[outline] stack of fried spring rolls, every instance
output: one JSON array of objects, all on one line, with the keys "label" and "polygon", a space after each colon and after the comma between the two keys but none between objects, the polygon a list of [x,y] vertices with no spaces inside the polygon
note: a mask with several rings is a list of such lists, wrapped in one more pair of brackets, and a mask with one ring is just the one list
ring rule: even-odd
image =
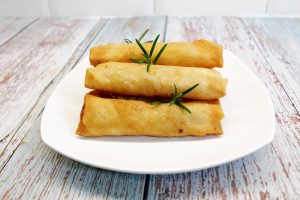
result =
[{"label": "stack of fried spring rolls", "polygon": [[[218,99],[225,96],[227,80],[222,78],[218,72],[208,68],[223,67],[222,51],[222,47],[205,40],[199,40],[189,43],[169,43],[166,49],[157,62],[158,65],[152,65],[147,73],[145,64],[130,63],[129,58],[141,58],[141,49],[135,44],[111,44],[92,48],[90,52],[90,61],[93,66],[87,69],[86,73],[85,86],[95,90],[85,95],[84,105],[81,112],[81,117],[77,132],[78,135],[87,136],[143,136],[163,136],[167,137],[186,136],[201,136],[211,134],[222,134],[221,120],[224,116]],[[166,103],[155,105],[150,105],[149,102],[159,99],[166,98],[170,98],[170,94],[174,92],[174,82],[176,85],[179,93],[198,83],[200,85],[183,97],[182,103],[191,110],[191,114],[175,105],[170,106]],[[145,48],[149,52],[151,44],[144,43]],[[157,46],[163,46],[163,43],[158,43]]]}]

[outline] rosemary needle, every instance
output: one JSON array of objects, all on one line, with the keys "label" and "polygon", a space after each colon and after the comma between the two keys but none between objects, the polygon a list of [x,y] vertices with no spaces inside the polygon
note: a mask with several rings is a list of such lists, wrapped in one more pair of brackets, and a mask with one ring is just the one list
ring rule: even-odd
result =
[{"label": "rosemary needle", "polygon": [[163,52],[167,45],[166,43],[160,50],[156,56],[153,62],[155,65],[157,61]]},{"label": "rosemary needle", "polygon": [[[149,29],[147,29],[139,36],[138,40],[141,41],[142,41],[142,40],[149,31]],[[133,43],[130,39],[125,38],[124,40],[126,44],[127,43],[128,44]],[[150,43],[153,41],[147,41],[144,43]]]},{"label": "rosemary needle", "polygon": [[143,53],[143,55],[145,58],[149,58],[149,56],[146,50],[143,46],[138,39],[135,39],[136,42],[142,51]]},{"label": "rosemary needle", "polygon": [[185,106],[179,102],[176,102],[175,104],[186,111],[191,114],[192,112]]},{"label": "rosemary needle", "polygon": [[140,42],[144,37],[148,32],[149,30],[150,29],[146,29],[141,35],[138,39]]},{"label": "rosemary needle", "polygon": [[160,36],[159,34],[158,34],[154,41],[149,54],[150,57],[150,59],[154,51],[157,41]]},{"label": "rosemary needle", "polygon": [[127,44],[132,43],[132,41],[128,39],[124,39],[124,40]]},{"label": "rosemary needle", "polygon": [[141,64],[146,63],[145,60],[140,59],[130,58],[131,61]]},{"label": "rosemary needle", "polygon": [[177,93],[177,88],[175,83],[174,86],[174,93],[171,93],[170,98],[170,99],[166,101],[167,100],[162,100],[154,101],[149,104],[154,105],[155,105],[163,103],[169,103],[170,106],[174,104],[183,109],[189,113],[191,113],[191,111],[185,106],[179,101],[181,101],[181,97],[185,95],[190,92],[199,85],[198,83],[196,84],[182,92],[178,94]]}]

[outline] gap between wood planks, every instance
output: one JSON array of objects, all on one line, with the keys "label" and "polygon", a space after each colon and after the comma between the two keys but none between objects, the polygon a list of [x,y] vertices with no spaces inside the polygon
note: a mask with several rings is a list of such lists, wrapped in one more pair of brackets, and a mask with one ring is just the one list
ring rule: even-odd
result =
[{"label": "gap between wood planks", "polygon": [[[29,111],[25,118],[22,120],[21,124],[17,126],[16,131],[15,130],[11,136],[10,134],[10,141],[11,141],[15,139],[16,135],[20,129],[24,126],[29,126],[29,128],[27,129],[25,134],[21,136],[20,140],[17,141],[17,146],[14,146],[13,151],[10,152],[10,156],[7,158],[5,158],[5,163],[1,166],[0,167],[0,173],[5,167],[7,163],[14,154],[18,147],[24,139],[30,130],[31,129],[32,123],[28,122],[28,118],[30,118],[30,116],[33,116],[33,118],[29,120],[34,122],[35,120],[39,118],[43,111],[45,105],[44,105],[48,98],[48,97],[52,91],[51,87],[57,86],[56,82],[59,82],[64,75],[68,73],[80,60],[81,59],[88,48],[95,40],[105,27],[109,20],[107,20],[105,24],[102,25],[96,33],[94,33],[92,39],[90,39],[88,43],[83,45],[81,45],[85,47],[82,51],[82,48],[77,47],[77,48],[73,54],[72,54],[67,63],[60,71],[52,80],[43,90],[40,94],[37,102],[35,102],[34,106]],[[144,188],[144,192],[145,198],[147,198],[147,194],[150,176],[148,174],[148,178],[145,182]],[[166,25],[167,18],[165,18],[163,26],[164,26],[163,30],[165,30],[167,26]],[[163,41],[165,38],[165,31],[163,35]],[[8,141],[7,145],[11,145]],[[75,54],[79,54],[80,53],[79,57]],[[4,150],[4,152],[7,147],[8,146],[6,146]],[[26,122],[27,121],[27,125],[24,125]],[[74,63],[73,60],[77,60]],[[92,30],[89,32],[92,32],[93,28]],[[83,41],[81,44],[84,43]],[[88,37],[87,35],[86,38]]]},{"label": "gap between wood planks", "polygon": [[[43,105],[41,105],[42,109],[37,111],[38,112],[34,120],[38,119],[38,118],[42,113],[44,109],[45,105],[45,103],[50,95],[52,91],[48,91],[50,87],[53,87],[53,83],[61,80],[66,73],[73,69],[80,60],[89,47],[94,41],[99,33],[101,32],[103,28],[109,20],[106,20],[106,22],[99,27],[98,27],[101,20],[105,20],[103,18],[100,18],[93,29],[90,30],[91,33],[95,27],[97,29],[91,38],[85,45],[84,49],[79,54],[74,63],[72,63],[73,57],[77,57],[78,52],[76,52],[81,50],[80,44],[69,59],[65,65],[60,71],[44,89],[40,95],[39,96],[38,100],[30,110],[19,125],[2,140],[0,142],[1,142],[7,138],[10,137],[10,139],[6,146],[4,147],[2,153],[1,151],[0,158],[4,154],[11,141],[13,140],[15,135],[20,129],[26,121],[31,114],[37,109],[37,105],[41,103],[41,100],[42,99],[46,100],[42,102]],[[14,154],[14,153],[25,137],[30,129],[30,127],[23,136],[11,154],[4,162],[0,167],[0,175],[2,170],[6,165],[7,163]],[[6,42],[10,40],[17,35],[22,31],[26,29],[24,28],[18,32],[18,34],[13,35],[10,39],[6,41]],[[27,28],[34,23],[30,23],[30,24],[25,27]],[[88,39],[89,35],[90,34],[87,34],[85,39]],[[34,22],[38,21],[38,19],[37,18]],[[81,42],[83,43],[86,41],[84,40]]]},{"label": "gap between wood planks", "polygon": [[150,180],[150,176],[151,175],[147,174],[145,180],[143,194],[143,200],[144,200],[148,199],[149,189]]},{"label": "gap between wood planks", "polygon": [[[290,146],[284,146],[282,141],[289,142],[288,139],[282,140],[285,135],[291,135],[295,133],[293,123],[290,130],[286,125],[278,123],[278,129],[277,138],[273,139],[272,148],[268,146],[244,158],[211,169],[176,175],[151,176],[151,182],[148,196],[151,199],[167,197],[176,198],[186,198],[190,193],[193,197],[204,198],[228,198],[230,199],[243,197],[254,198],[270,198],[270,196],[280,195],[282,196],[295,194],[297,181],[296,179],[295,164],[290,164],[292,156],[287,156],[287,160],[280,157],[284,155],[291,154],[293,149],[285,150]],[[272,69],[272,60],[264,58],[257,46],[253,41],[253,34],[246,33],[251,28],[240,22],[244,19],[242,18],[221,18],[221,20],[211,18],[196,18],[190,21],[182,18],[173,18],[173,25],[168,23],[169,27],[174,27],[169,32],[186,30],[190,33],[183,37],[190,39],[194,39],[195,35],[207,35],[209,39],[219,36],[216,41],[224,41],[223,45],[227,46],[237,52],[243,49],[238,44],[244,41],[247,50],[239,55],[245,54],[245,58],[249,57],[248,61],[256,67],[252,68],[261,79],[266,79],[265,84],[275,100],[273,100],[276,111],[280,112],[283,111],[287,114],[281,117],[286,119],[288,114],[294,114],[295,110],[290,101],[285,93],[276,94],[281,90],[282,85],[276,85],[272,71],[270,72],[268,68]],[[181,40],[184,34],[178,33],[167,37],[177,40]],[[286,171],[291,174],[286,176],[282,171]],[[251,55],[251,51],[257,50],[255,54]],[[214,26],[220,27],[215,31]],[[197,26],[203,26],[203,30]],[[253,42],[253,48],[249,49]],[[273,193],[270,191],[277,191],[278,193]],[[262,70],[259,76],[260,68]],[[270,177],[268,173],[272,173]]]},{"label": "gap between wood planks", "polygon": [[[30,26],[37,22],[39,19],[40,18],[35,18],[31,20],[27,23],[21,28],[11,35],[6,40],[0,44],[0,48],[6,44],[8,42],[15,37],[20,33],[25,30]],[[23,121],[18,125],[17,126],[17,127],[9,133],[3,138],[0,139],[0,143],[8,138],[11,133],[16,132],[17,132],[23,123]],[[24,120],[28,117],[29,113],[24,117]]]},{"label": "gap between wood planks", "polygon": [[[248,28],[248,30],[253,39],[253,41],[257,48],[260,52],[261,55],[263,55],[263,57],[267,57],[266,56],[264,52],[261,48],[256,39],[255,34],[251,28]],[[300,117],[300,112],[296,106],[283,85],[282,85],[281,81],[279,81],[280,87],[281,87],[288,98],[291,104],[294,108],[298,116]],[[245,20],[243,19],[241,20],[245,27],[249,27],[249,23]],[[270,61],[269,63],[268,59],[265,59],[265,63],[266,61],[270,67],[271,66]],[[276,79],[280,80],[277,75],[275,71],[274,74],[276,78]]]},{"label": "gap between wood planks", "polygon": [[254,38],[260,45],[261,49],[266,57],[269,61],[269,63],[277,67],[272,67],[273,72],[277,75],[278,79],[283,86],[283,88],[288,95],[288,97],[292,102],[293,106],[297,109],[297,116],[299,116],[300,101],[299,78],[300,73],[299,69],[300,65],[299,59],[297,57],[299,50],[299,42],[298,35],[293,34],[293,31],[299,32],[300,30],[299,22],[295,24],[293,19],[288,20],[283,18],[277,19],[267,19],[263,20],[259,19],[244,19],[245,23],[251,28],[252,32],[256,37]]},{"label": "gap between wood planks", "polygon": [[[40,104],[41,108],[42,106],[43,108],[46,101],[42,100],[43,98],[47,99],[48,98],[48,94],[52,92],[49,88],[53,87],[54,84],[52,83],[60,81],[60,77],[64,75],[70,70],[71,69],[72,69],[81,58],[84,53],[80,54],[78,57],[74,56],[78,50],[80,48],[77,48],[70,58],[68,62],[60,71],[57,76],[55,76],[51,82],[46,86],[41,94],[39,99],[33,107],[28,113],[29,113],[22,122],[22,123],[17,129],[15,132],[16,135],[16,133],[28,118],[28,117],[34,110],[38,110],[40,108],[35,108],[38,106],[35,106]],[[145,181],[144,190],[144,195],[146,199],[148,196],[148,188],[150,175],[147,175],[146,177],[148,176],[148,180]],[[95,37],[91,39],[91,44],[94,40],[94,39],[101,31],[105,26],[105,23],[99,30],[99,32],[94,35]],[[38,118],[42,112],[42,111],[43,110],[39,111],[38,115],[35,115],[35,118]],[[77,61],[75,61],[75,64],[73,64],[72,58],[73,57],[77,57],[73,59]],[[164,41],[165,39],[166,31],[165,30],[164,37]],[[26,136],[28,131],[27,131],[23,137],[23,138]],[[166,28],[168,24],[166,22],[165,26]],[[13,155],[15,150],[17,149],[16,147],[12,154]],[[85,49],[89,48],[88,47],[88,45],[87,45]],[[0,169],[0,173],[1,171],[3,169]],[[85,52],[85,51],[86,50],[82,51]],[[62,74],[64,74],[63,75],[59,75]],[[23,140],[22,138],[21,142]],[[19,142],[18,146],[20,144]]]},{"label": "gap between wood planks", "polygon": [[[146,174],[145,182],[144,185],[143,196],[143,200],[149,199],[148,198],[149,191],[150,187],[149,189],[150,181],[150,176],[152,175]],[[163,41],[166,42],[165,39],[166,41],[166,37],[168,22],[168,18],[170,17],[166,16],[165,17],[165,24],[164,28]]]},{"label": "gap between wood planks", "polygon": [[38,21],[39,18],[34,18],[30,21],[24,26],[13,34],[7,39],[3,42],[0,44],[0,48],[1,47],[11,40],[13,38],[18,35],[18,34],[26,29],[33,24]]}]

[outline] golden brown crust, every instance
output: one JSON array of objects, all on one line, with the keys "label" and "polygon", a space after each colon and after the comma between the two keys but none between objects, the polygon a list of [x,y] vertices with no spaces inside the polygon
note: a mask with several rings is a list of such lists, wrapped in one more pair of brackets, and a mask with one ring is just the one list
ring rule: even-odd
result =
[{"label": "golden brown crust", "polygon": [[[173,65],[191,67],[206,67],[204,68],[223,67],[223,60],[222,55],[223,51],[222,47],[209,41],[201,39],[193,42],[181,42],[169,43],[165,50],[157,62],[157,64],[162,65]],[[116,62],[131,62],[128,58],[136,58],[143,59],[143,56],[141,54],[141,50],[137,44],[109,44],[107,45],[98,46],[90,49],[90,61],[91,65],[96,66],[97,64],[111,61]],[[163,47],[164,43],[157,43],[155,50],[153,55],[157,55],[158,51]],[[143,45],[148,52],[150,51],[152,44],[150,43],[144,43]]]},{"label": "golden brown crust", "polygon": [[161,137],[175,137],[191,135],[192,136],[202,136],[210,134],[218,135],[222,133],[221,120],[224,116],[220,104],[218,100],[210,101],[197,101],[183,102],[192,112],[192,115],[176,106],[169,106],[168,104],[152,105],[143,101],[135,100],[111,99],[98,97],[90,94],[86,94],[80,122],[76,134],[84,136],[112,136],[129,135],[134,136],[141,135]]},{"label": "golden brown crust", "polygon": [[186,68],[177,66],[157,65],[152,65],[149,72],[146,72],[146,65],[131,63],[108,62],[106,63],[98,64],[97,67],[92,67],[87,69],[86,74],[85,85],[87,88],[126,95],[141,96],[151,97],[155,96],[164,97],[169,97],[172,92],[174,92],[174,84],[176,84],[179,93],[198,83],[200,85],[184,96],[186,98],[196,100],[209,100],[221,98],[226,95],[226,90],[227,80],[222,78],[219,72],[212,69],[190,67]]},{"label": "golden brown crust", "polygon": [[83,122],[82,121],[84,115],[85,107],[86,95],[84,98],[84,103],[81,110],[80,115],[80,119],[78,127],[76,131],[76,133],[80,135],[79,133],[82,133],[87,131],[87,130]]}]

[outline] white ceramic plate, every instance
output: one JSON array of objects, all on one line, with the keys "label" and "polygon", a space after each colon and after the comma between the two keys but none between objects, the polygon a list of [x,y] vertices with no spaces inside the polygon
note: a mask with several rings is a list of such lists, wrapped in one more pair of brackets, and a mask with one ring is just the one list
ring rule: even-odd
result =
[{"label": "white ceramic plate", "polygon": [[68,157],[80,162],[97,167],[119,171],[137,173],[149,173],[153,174],[162,173],[173,173],[197,170],[219,165],[228,162],[246,155],[271,142],[274,135],[274,115],[273,106],[266,90],[257,78],[238,57],[226,50],[224,52],[224,68],[219,70],[224,77],[228,78],[227,96],[221,100],[225,118],[222,122],[224,133],[222,136],[211,136],[199,138],[195,137],[169,138],[139,137],[108,137],[88,138],[77,136],[75,133],[79,120],[79,116],[83,102],[84,94],[89,91],[84,88],[85,69],[89,66],[88,57],[79,63],[59,84],[49,99],[45,108],[41,124],[41,136],[43,141],[52,148],[58,152]]}]

